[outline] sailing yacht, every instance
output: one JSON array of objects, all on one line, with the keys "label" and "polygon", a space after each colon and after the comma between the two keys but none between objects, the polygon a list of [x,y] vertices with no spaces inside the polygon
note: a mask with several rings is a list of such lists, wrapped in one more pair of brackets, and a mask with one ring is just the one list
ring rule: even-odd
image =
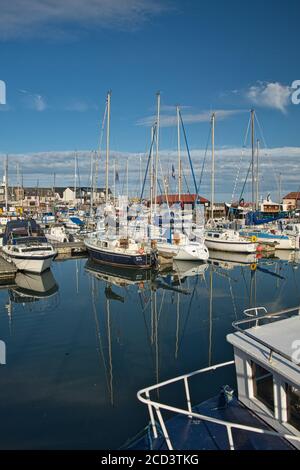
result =
[{"label": "sailing yacht", "polygon": [[251,239],[242,236],[237,232],[233,230],[229,229],[220,230],[216,229],[214,230],[207,230],[205,234],[205,243],[208,248],[212,250],[229,252],[242,253],[255,253],[257,250],[257,240],[255,236],[251,237]]},{"label": "sailing yacht", "polygon": [[40,273],[51,267],[50,266],[53,259],[57,253],[52,246],[47,240],[38,224],[32,219],[30,220],[20,220],[8,222],[3,239],[2,256],[8,261],[14,263],[18,270],[23,271],[27,271],[36,273]]},{"label": "sailing yacht", "polygon": [[172,258],[176,261],[207,261],[209,257],[209,252],[207,247],[204,242],[194,241],[190,241],[187,235],[182,233],[176,232],[171,239],[167,240],[160,239],[157,243],[158,254],[165,258]]},{"label": "sailing yacht", "polygon": [[116,236],[92,236],[84,240],[85,245],[90,256],[94,261],[115,266],[119,266],[131,268],[149,269],[157,267],[157,259],[156,252],[150,247],[144,246],[144,244],[129,238],[120,238]]}]

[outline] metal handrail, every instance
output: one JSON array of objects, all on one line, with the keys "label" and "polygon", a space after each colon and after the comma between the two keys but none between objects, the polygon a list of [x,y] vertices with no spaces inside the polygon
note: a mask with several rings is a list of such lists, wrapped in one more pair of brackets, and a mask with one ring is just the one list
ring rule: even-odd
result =
[{"label": "metal handrail", "polygon": [[[273,431],[269,431],[264,429],[223,420],[198,413],[193,412],[189,389],[188,380],[191,377],[203,373],[214,371],[219,368],[234,364],[234,360],[202,369],[183,375],[140,390],[137,394],[137,398],[143,403],[147,405],[150,417],[154,438],[158,438],[158,434],[156,424],[154,417],[154,412],[157,414],[158,420],[166,443],[169,450],[174,450],[173,446],[162,415],[161,410],[171,411],[178,414],[212,423],[217,425],[221,425],[226,427],[230,450],[234,450],[234,442],[232,433],[232,429],[238,429],[259,434],[263,434],[300,442],[300,436],[297,436],[285,433],[281,433]],[[187,404],[187,410],[171,406],[151,400],[150,397],[150,392],[152,391],[173,383],[183,381],[184,381]]]},{"label": "metal handrail", "polygon": [[[255,322],[257,327],[259,321],[264,319],[268,319],[282,315],[294,312],[295,314],[300,312],[300,307],[292,307],[294,308],[285,309],[278,312],[271,313],[267,313],[261,316],[250,316],[246,319],[238,320],[233,322],[232,325],[235,329],[235,330],[253,340],[263,346],[270,350],[270,361],[274,352],[275,353],[287,360],[300,367],[300,362],[296,362],[293,357],[281,351],[280,350],[252,334],[248,331],[241,328],[240,325],[249,324],[249,322]],[[253,309],[247,309],[250,310],[255,310],[257,311],[261,309],[267,310],[263,307],[257,307]]]}]

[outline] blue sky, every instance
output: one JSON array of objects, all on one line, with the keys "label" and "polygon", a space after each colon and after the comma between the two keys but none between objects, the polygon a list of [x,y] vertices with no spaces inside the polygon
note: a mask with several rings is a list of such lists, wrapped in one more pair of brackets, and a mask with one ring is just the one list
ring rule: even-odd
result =
[{"label": "blue sky", "polygon": [[[221,151],[217,159],[217,181],[220,195],[231,193],[249,116],[249,108],[255,106],[268,148],[264,192],[276,191],[275,175],[282,171],[283,189],[298,190],[298,159],[300,155],[299,129],[300,107],[291,103],[291,83],[300,78],[299,63],[299,4],[298,0],[253,2],[247,4],[235,0],[210,2],[193,0],[176,1],[136,0],[68,0],[29,1],[13,0],[1,7],[0,30],[0,78],[7,84],[7,106],[0,109],[0,154],[9,153],[12,169],[18,160],[24,169],[24,181],[31,184],[39,178],[40,184],[51,184],[53,171],[57,172],[58,184],[72,182],[73,150],[79,151],[82,179],[88,179],[89,151],[98,147],[100,126],[104,110],[107,89],[112,89],[111,147],[113,159],[117,155],[120,171],[129,156],[132,179],[136,179],[136,155],[146,153],[149,143],[149,118],[155,113],[155,92],[160,89],[162,104],[162,124],[168,124],[175,114],[174,104],[181,104],[190,146],[194,151],[195,166],[199,173],[209,128],[208,118],[211,110],[217,110],[216,145]],[[161,129],[162,162],[167,171],[176,154],[176,131],[173,125]],[[208,169],[207,174],[204,191],[209,192]],[[282,167],[284,157],[287,165]]]}]

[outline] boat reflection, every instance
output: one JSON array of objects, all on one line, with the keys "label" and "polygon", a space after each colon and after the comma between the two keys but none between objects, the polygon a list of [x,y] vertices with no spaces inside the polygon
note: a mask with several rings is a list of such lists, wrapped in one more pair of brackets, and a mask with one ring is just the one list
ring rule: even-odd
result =
[{"label": "boat reflection", "polygon": [[212,265],[220,267],[224,269],[233,269],[234,267],[241,266],[250,265],[248,266],[255,265],[258,261],[256,253],[242,254],[244,253],[211,252],[210,257],[208,261]]},{"label": "boat reflection", "polygon": [[39,305],[38,309],[43,311],[44,310],[57,307],[58,299],[57,295],[59,287],[50,269],[40,274],[27,272],[17,272],[15,279],[15,285],[8,290],[9,298],[9,303],[19,304],[25,306],[27,305],[31,307],[35,304]]},{"label": "boat reflection", "polygon": [[85,271],[97,278],[99,280],[122,287],[138,284],[146,281],[150,281],[154,276],[153,272],[149,270],[119,268],[107,265],[103,265],[94,262],[90,259],[88,259],[85,265]]}]

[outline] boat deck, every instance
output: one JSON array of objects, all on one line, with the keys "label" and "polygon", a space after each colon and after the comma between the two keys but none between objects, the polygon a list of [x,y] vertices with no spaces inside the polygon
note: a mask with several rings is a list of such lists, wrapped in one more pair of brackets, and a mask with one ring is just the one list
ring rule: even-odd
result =
[{"label": "boat deck", "polygon": [[[177,415],[165,423],[169,434],[174,450],[230,450],[227,434],[226,427],[212,423],[210,423],[195,419],[191,419],[182,415]],[[218,397],[215,397],[193,408],[193,412],[200,413],[219,419],[233,422],[262,429],[273,431],[266,423],[255,415],[235,398],[230,403],[226,408],[218,408]],[[233,429],[232,431],[235,450],[294,450],[295,448],[287,441],[280,437],[264,435],[246,431]],[[125,447],[126,449],[143,450],[166,450],[167,446],[163,436],[159,435],[158,439],[153,439],[152,435],[152,431],[149,427],[149,431],[144,433],[142,437],[136,439]]]}]

